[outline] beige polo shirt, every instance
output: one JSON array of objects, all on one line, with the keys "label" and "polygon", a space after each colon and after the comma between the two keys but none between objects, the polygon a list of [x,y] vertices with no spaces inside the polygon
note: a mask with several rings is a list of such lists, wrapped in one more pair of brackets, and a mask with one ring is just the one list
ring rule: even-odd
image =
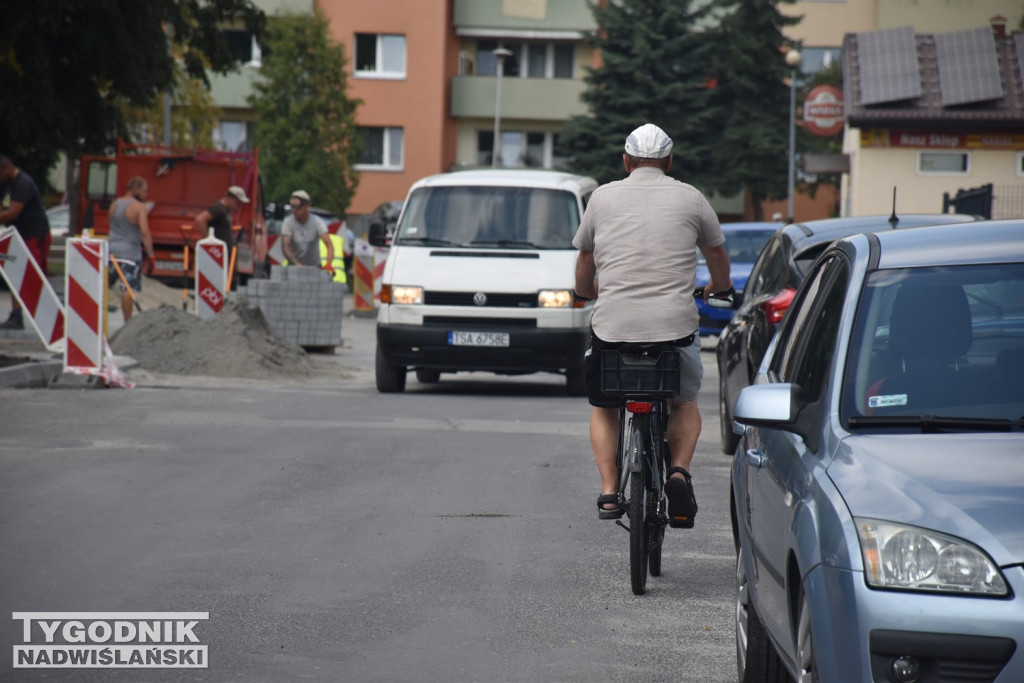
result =
[{"label": "beige polo shirt", "polygon": [[593,318],[594,333],[604,341],[650,342],[674,340],[698,331],[699,318],[693,295],[698,247],[715,247],[725,242],[717,216],[702,193],[692,186],[675,180],[654,167],[640,167],[623,180],[604,184],[593,193],[573,242],[577,250],[594,252],[599,293]]}]

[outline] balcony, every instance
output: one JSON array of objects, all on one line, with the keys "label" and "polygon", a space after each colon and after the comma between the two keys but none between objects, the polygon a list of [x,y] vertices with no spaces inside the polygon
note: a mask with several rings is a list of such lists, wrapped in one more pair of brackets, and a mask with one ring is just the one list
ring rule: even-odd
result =
[{"label": "balcony", "polygon": [[[501,115],[503,119],[560,121],[587,111],[581,97],[586,85],[581,80],[504,77],[502,83]],[[452,85],[452,116],[459,118],[494,118],[497,77],[484,76],[455,76]]]}]

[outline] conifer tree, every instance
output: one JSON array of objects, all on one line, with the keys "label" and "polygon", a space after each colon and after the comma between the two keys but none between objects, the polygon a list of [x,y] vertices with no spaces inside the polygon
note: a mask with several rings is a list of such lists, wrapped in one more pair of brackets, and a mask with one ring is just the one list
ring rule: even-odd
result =
[{"label": "conifer tree", "polygon": [[790,44],[781,32],[783,28],[799,22],[799,18],[784,16],[777,7],[783,3],[791,4],[794,0],[734,0],[725,10],[716,39],[718,56],[714,77],[717,82],[712,92],[715,110],[720,113],[714,135],[714,166],[710,188],[724,194],[733,194],[745,188],[753,204],[756,218],[760,219],[760,204],[763,199],[785,197],[787,189],[789,105],[789,67],[785,64],[783,47]]},{"label": "conifer tree", "polygon": [[698,31],[714,3],[697,3],[692,0],[619,0],[592,5],[592,10],[599,29],[589,42],[600,51],[603,64],[586,75],[587,88],[582,97],[590,113],[568,119],[560,140],[560,149],[570,160],[570,169],[605,182],[622,178],[625,174],[621,159],[625,137],[636,127],[649,122],[659,126],[674,140],[672,176],[693,183],[710,171],[714,142],[708,134],[718,115],[712,105],[712,91],[709,87],[711,43]]},{"label": "conifer tree", "polygon": [[268,200],[285,201],[296,189],[304,189],[310,194],[314,204],[344,217],[358,182],[358,175],[353,168],[359,154],[355,117],[360,100],[348,98],[344,47],[330,38],[327,18],[317,9],[314,16],[273,17],[268,20],[268,48],[264,56],[260,80],[254,84],[255,93],[250,100],[257,117],[254,138],[260,149],[260,160]]}]

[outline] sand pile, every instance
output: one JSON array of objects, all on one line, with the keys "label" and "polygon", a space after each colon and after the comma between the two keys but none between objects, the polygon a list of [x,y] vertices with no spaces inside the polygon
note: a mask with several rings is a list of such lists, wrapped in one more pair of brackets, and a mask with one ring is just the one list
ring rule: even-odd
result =
[{"label": "sand pile", "polygon": [[304,350],[276,334],[267,322],[261,310],[242,301],[229,301],[218,316],[203,320],[176,307],[165,305],[153,310],[137,313],[110,338],[110,345],[115,354],[131,356],[145,369],[169,374],[251,378],[256,379],[272,376],[309,376],[312,372],[312,365]]}]

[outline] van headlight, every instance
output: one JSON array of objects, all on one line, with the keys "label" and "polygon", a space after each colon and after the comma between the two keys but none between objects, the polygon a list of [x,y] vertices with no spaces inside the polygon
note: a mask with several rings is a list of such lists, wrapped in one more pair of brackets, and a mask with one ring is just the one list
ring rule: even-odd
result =
[{"label": "van headlight", "polygon": [[966,541],[934,531],[901,524],[866,518],[855,518],[867,582],[870,587],[1003,597],[1008,594],[1007,586],[996,564],[978,547]]},{"label": "van headlight", "polygon": [[423,288],[412,286],[390,286],[386,296],[384,288],[388,286],[382,286],[381,299],[382,303],[405,304],[423,304]]},{"label": "van headlight", "polygon": [[538,307],[543,308],[570,308],[572,305],[572,293],[568,290],[541,290],[538,294]]}]

